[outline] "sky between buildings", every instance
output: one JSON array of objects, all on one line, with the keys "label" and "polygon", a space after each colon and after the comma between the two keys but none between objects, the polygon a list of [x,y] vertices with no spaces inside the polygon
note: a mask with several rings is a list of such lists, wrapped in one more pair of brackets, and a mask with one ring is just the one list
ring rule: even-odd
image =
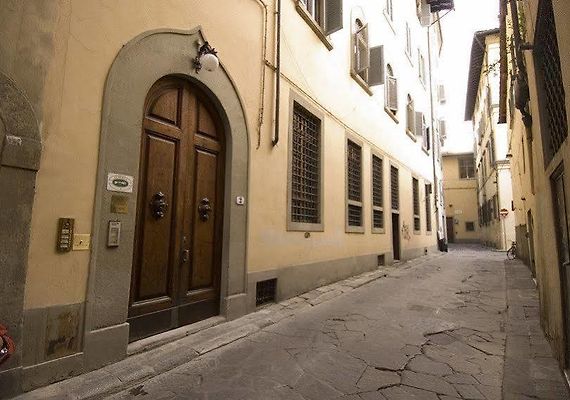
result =
[{"label": "sky between buildings", "polygon": [[444,47],[441,60],[442,75],[446,90],[447,101],[445,115],[448,122],[448,136],[443,151],[452,152],[473,151],[473,139],[472,126],[470,122],[464,122],[465,102],[471,47],[473,35],[476,31],[499,27],[499,0],[455,0],[455,11],[451,12],[441,20],[444,32]]}]

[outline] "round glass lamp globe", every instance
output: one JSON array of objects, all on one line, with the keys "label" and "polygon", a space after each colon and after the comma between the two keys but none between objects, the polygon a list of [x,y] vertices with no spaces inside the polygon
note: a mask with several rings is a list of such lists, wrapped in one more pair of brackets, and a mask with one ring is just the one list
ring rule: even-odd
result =
[{"label": "round glass lamp globe", "polygon": [[219,61],[216,55],[207,53],[202,56],[200,61],[204,69],[211,72],[216,70],[217,69],[219,65]]}]

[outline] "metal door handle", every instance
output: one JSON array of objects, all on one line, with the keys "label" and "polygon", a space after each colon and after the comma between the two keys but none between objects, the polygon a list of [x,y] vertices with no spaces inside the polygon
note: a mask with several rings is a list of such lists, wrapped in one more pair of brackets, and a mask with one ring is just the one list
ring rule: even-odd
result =
[{"label": "metal door handle", "polygon": [[166,200],[166,195],[159,191],[153,195],[150,205],[152,214],[155,219],[160,219],[164,217],[168,209],[168,204]]},{"label": "metal door handle", "polygon": [[209,218],[209,214],[212,210],[212,208],[210,204],[210,200],[207,198],[202,198],[199,203],[198,210],[199,216],[202,221],[207,221]]}]

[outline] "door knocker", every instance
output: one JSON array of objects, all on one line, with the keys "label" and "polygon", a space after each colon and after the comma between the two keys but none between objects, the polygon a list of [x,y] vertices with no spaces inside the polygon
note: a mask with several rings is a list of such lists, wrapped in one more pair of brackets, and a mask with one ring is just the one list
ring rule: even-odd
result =
[{"label": "door knocker", "polygon": [[198,212],[199,216],[202,221],[208,221],[209,217],[209,213],[213,210],[210,204],[210,200],[207,198],[203,198],[202,200],[201,198],[198,208]]},{"label": "door knocker", "polygon": [[152,214],[155,219],[163,219],[168,209],[168,204],[166,200],[166,195],[161,192],[157,192],[157,193],[153,195],[150,205]]}]

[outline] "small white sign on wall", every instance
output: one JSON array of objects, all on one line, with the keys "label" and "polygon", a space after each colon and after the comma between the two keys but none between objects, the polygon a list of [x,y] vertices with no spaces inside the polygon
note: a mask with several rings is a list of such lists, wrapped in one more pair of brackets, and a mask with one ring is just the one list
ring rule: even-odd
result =
[{"label": "small white sign on wall", "polygon": [[463,211],[461,210],[455,210],[455,215],[462,215],[463,213]]},{"label": "small white sign on wall", "polygon": [[110,191],[128,193],[133,193],[134,177],[128,175],[113,173],[109,173],[107,180],[107,190]]}]

